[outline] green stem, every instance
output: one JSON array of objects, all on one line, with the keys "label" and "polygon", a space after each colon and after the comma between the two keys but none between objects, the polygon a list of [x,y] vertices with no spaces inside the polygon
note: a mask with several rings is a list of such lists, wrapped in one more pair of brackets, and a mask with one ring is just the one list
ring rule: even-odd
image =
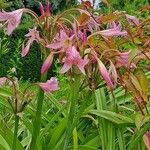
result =
[{"label": "green stem", "polygon": [[[40,87],[39,89],[37,101],[37,106],[35,118],[33,121],[33,126],[32,139],[30,149],[32,150],[36,150],[36,143],[38,135],[39,135],[41,123],[41,118],[42,108],[44,97],[44,93],[42,89]],[[46,80],[47,76],[47,72],[45,75],[44,73],[41,77],[41,82],[47,81]]]},{"label": "green stem", "polygon": [[16,150],[16,146],[17,136],[18,131],[19,119],[19,115],[18,117],[15,113],[15,122],[14,135],[13,141],[12,150]]},{"label": "green stem", "polygon": [[77,83],[79,83],[76,79],[71,85],[71,95],[70,104],[70,108],[68,116],[68,120],[66,130],[64,143],[63,150],[66,150],[69,143],[70,136],[72,135],[73,127],[74,129],[73,124],[75,116],[76,104],[77,99],[79,90],[79,84]]}]

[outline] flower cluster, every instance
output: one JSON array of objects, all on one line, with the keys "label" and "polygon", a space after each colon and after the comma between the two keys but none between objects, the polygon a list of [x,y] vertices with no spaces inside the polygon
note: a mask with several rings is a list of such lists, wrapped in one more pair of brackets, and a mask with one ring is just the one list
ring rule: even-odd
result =
[{"label": "flower cluster", "polygon": [[[22,53],[22,57],[27,55],[32,44],[35,41],[43,47],[42,51],[41,51],[45,59],[41,68],[41,74],[46,73],[51,66],[56,55],[61,65],[60,73],[74,72],[78,69],[82,74],[86,75],[87,79],[91,77],[96,71],[93,73],[94,68],[92,66],[99,69],[99,72],[106,83],[109,89],[114,89],[118,83],[121,83],[120,80],[121,79],[119,69],[123,68],[130,71],[131,65],[136,67],[136,63],[133,63],[130,57],[130,50],[123,51],[117,48],[116,43],[120,39],[125,42],[130,36],[127,31],[123,27],[118,16],[114,13],[111,17],[116,19],[110,19],[110,15],[107,20],[107,16],[94,16],[90,11],[85,8],[81,9],[71,10],[60,15],[56,16],[52,16],[50,9],[50,5],[51,4],[47,3],[45,11],[42,4],[40,2],[39,6],[41,15],[35,19],[38,20],[37,26],[32,29],[29,29],[29,33],[25,35],[28,40],[23,44]],[[4,22],[8,24],[7,29],[7,34],[10,35],[15,28],[19,25],[21,19],[22,13],[26,10],[22,9],[19,9],[10,13],[8,12],[0,12],[0,21]],[[130,25],[135,26],[139,26],[140,22],[136,17],[126,14],[124,14],[126,20]],[[53,90],[49,87],[51,80],[48,80],[44,85],[44,83],[38,84],[47,92]],[[66,13],[71,13],[69,14],[74,18],[70,20],[65,17]],[[77,11],[78,13],[77,17],[73,16],[73,11]],[[104,19],[106,21],[103,23]],[[98,83],[94,83],[95,85]]]}]

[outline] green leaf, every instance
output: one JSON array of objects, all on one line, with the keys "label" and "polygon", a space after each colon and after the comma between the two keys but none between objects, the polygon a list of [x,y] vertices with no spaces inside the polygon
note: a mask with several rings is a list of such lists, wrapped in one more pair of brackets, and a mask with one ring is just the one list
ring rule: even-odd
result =
[{"label": "green leaf", "polygon": [[[107,140],[108,142],[107,137],[107,128],[108,124],[107,120],[103,119],[105,118],[100,118],[99,116],[98,122],[100,133],[99,133],[102,145],[102,149],[107,149]],[[103,88],[96,90],[95,93],[96,102],[97,110],[100,111],[106,109],[106,99],[105,95],[104,88]]]},{"label": "green leaf", "polygon": [[126,149],[125,144],[125,140],[123,136],[123,132],[121,128],[118,128],[117,131],[117,137],[119,145],[119,150],[125,150]]},{"label": "green leaf", "polygon": [[76,128],[74,128],[73,133],[73,150],[78,150],[78,134]]},{"label": "green leaf", "polygon": [[143,137],[143,136],[146,132],[147,131],[150,129],[150,123],[148,122],[144,124],[140,129],[141,130],[136,131],[133,135],[130,141],[129,140],[128,150],[135,150],[135,148],[139,142]]},{"label": "green leaf", "polygon": [[[0,135],[6,140],[4,141],[8,141],[7,142],[10,147],[12,147],[13,135],[12,131],[8,128],[7,128],[5,124],[1,123],[0,126]],[[16,150],[24,150],[23,146],[22,145],[18,139],[17,138],[16,146]]]},{"label": "green leaf", "polygon": [[4,137],[0,134],[0,145],[1,145],[7,150],[11,150],[11,147],[10,146],[5,139],[6,138],[2,138]]},{"label": "green leaf", "polygon": [[49,144],[48,145],[48,149],[51,149],[49,148],[55,147],[58,141],[61,137],[63,133],[65,130],[67,123],[67,118],[65,118],[57,125],[59,126],[55,127],[54,131],[50,140]]},{"label": "green leaf", "polygon": [[136,113],[135,120],[135,124],[138,129],[139,130],[146,122],[150,121],[150,116],[143,116],[143,115],[138,113],[137,115]]},{"label": "green leaf", "polygon": [[0,96],[7,98],[8,97],[12,96],[12,92],[11,94],[10,89],[4,88],[5,87],[1,88],[0,89]]},{"label": "green leaf", "polygon": [[148,94],[149,86],[149,82],[146,75],[145,75],[143,71],[139,70],[136,74],[137,79],[138,78],[141,88],[142,93],[141,93],[145,101],[149,100],[148,99]]},{"label": "green leaf", "polygon": [[114,112],[103,110],[90,110],[89,113],[93,114],[106,119],[107,120],[108,120],[116,124],[124,124],[129,123],[130,124],[134,123],[133,119],[130,118]]}]

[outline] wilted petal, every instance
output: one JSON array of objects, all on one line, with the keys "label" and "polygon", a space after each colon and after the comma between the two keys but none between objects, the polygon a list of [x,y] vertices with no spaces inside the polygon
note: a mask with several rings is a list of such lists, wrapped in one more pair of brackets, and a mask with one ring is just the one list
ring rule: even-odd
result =
[{"label": "wilted petal", "polygon": [[38,84],[44,91],[48,93],[54,91],[55,91],[59,89],[57,78],[53,77],[50,77],[52,78],[45,83],[38,83]]},{"label": "wilted petal", "polygon": [[4,85],[7,79],[6,77],[1,77],[0,80],[0,86]]},{"label": "wilted petal", "polygon": [[143,137],[144,143],[148,150],[150,150],[150,131],[149,131],[145,133]]},{"label": "wilted petal", "polygon": [[44,62],[41,69],[41,74],[45,73],[46,72],[47,72],[51,65],[52,64],[54,55],[51,53],[49,55]]},{"label": "wilted petal", "polygon": [[102,62],[98,59],[97,58],[99,69],[99,70],[101,74],[107,85],[110,89],[114,89],[112,88],[114,87],[108,72],[106,68]]}]

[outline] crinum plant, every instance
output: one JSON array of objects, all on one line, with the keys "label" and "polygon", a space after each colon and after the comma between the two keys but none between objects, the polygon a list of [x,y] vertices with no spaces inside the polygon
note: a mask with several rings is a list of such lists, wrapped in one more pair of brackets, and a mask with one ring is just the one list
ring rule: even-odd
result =
[{"label": "crinum plant", "polygon": [[[139,66],[141,60],[146,61],[145,64],[149,62],[149,37],[145,30],[148,28],[149,19],[141,22],[134,16],[121,12],[113,11],[105,15],[99,14],[92,8],[91,3],[87,1],[83,1],[79,7],[66,10],[60,14],[53,16],[50,11],[50,3],[47,3],[46,8],[40,3],[39,6],[41,15],[39,16],[31,10],[26,8],[19,9],[12,12],[6,12],[4,11],[0,12],[0,20],[3,24],[2,28],[6,28],[6,34],[11,35],[15,28],[20,24],[22,15],[24,13],[30,14],[33,18],[33,27],[25,36],[26,38],[23,44],[21,55],[25,58],[28,54],[33,42],[40,44],[41,57],[43,60],[43,64],[41,67],[41,82],[33,84],[40,86],[40,88],[37,94],[37,102],[36,115],[33,121],[32,139],[30,149],[34,150],[36,149],[37,139],[40,133],[41,125],[41,115],[44,96],[44,92],[48,93],[59,89],[57,81],[54,77],[47,81],[47,72],[50,68],[55,57],[60,65],[60,73],[65,74],[70,83],[70,102],[68,106],[67,121],[67,125],[65,131],[63,140],[59,144],[59,149],[67,149],[71,142],[71,135],[76,132],[77,121],[79,116],[76,116],[76,109],[77,101],[82,93],[86,90],[96,94],[96,106],[100,111],[91,110],[83,113],[88,113],[99,116],[112,121],[111,117],[106,116],[110,110],[112,115],[119,118],[113,122],[118,122],[121,124],[132,124],[133,121],[124,116],[121,120],[119,107],[114,92],[115,89],[119,87],[123,88],[127,94],[132,95],[132,98],[137,106],[137,111],[143,115],[148,114],[147,103],[149,99],[149,86],[147,78]],[[106,127],[101,125],[106,121],[102,120],[98,120],[100,131],[100,135],[101,142],[100,147],[104,150],[116,150],[115,138],[116,132],[124,139],[120,130],[116,131],[112,123],[106,123]],[[101,99],[98,99],[98,94],[97,89],[104,88],[112,99],[109,104],[108,111],[102,110],[102,105],[100,105]],[[17,133],[18,119],[19,119],[17,114],[15,111],[16,122],[15,133],[13,145],[13,149],[15,149]],[[122,149],[125,147],[123,140],[119,142],[119,148]],[[133,146],[134,141],[128,144],[130,150]],[[106,129],[105,137],[103,137],[103,127]],[[51,144],[47,147],[50,148],[56,145]],[[6,78],[2,78],[2,84],[6,80]],[[109,140],[108,136],[110,130],[111,137]],[[104,95],[104,91],[101,90],[100,94]],[[145,138],[150,134],[146,133]],[[107,131],[107,125],[109,130]],[[145,140],[147,145],[148,142]]]}]

